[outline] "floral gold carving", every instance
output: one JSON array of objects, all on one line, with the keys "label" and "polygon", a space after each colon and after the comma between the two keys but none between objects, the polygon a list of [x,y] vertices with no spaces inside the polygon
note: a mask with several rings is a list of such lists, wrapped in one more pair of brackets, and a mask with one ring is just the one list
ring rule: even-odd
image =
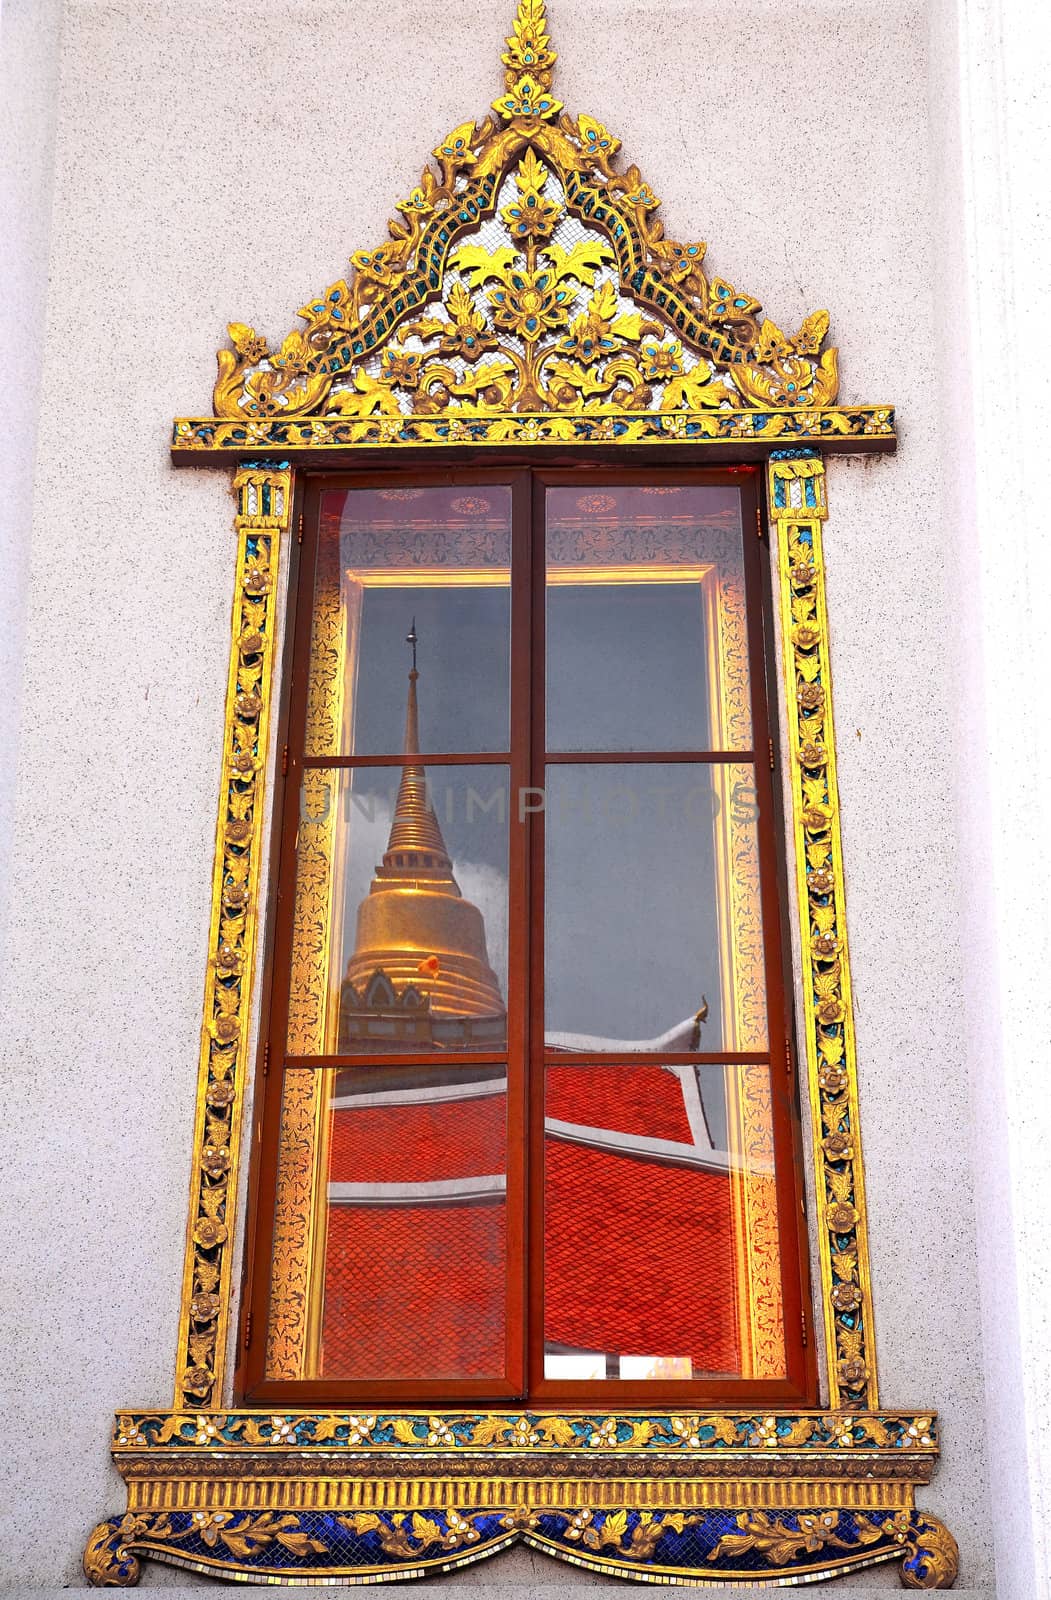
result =
[{"label": "floral gold carving", "polygon": [[229,1240],[240,1143],[241,1104],[249,1047],[248,1016],[254,961],[263,813],[263,778],[267,749],[279,538],[290,517],[291,473],[286,467],[244,467],[235,475],[237,554],[232,642],[229,670],[204,1019],[201,1048],[191,1205],[180,1323],[176,1398],[207,1409],[220,1395],[232,1291]]},{"label": "floral gold carving", "polygon": [[828,412],[839,428],[837,351],[826,346],[829,312],[815,311],[790,335],[762,315],[759,300],[710,271],[705,242],[668,240],[657,214],[661,203],[636,166],[619,161],[620,141],[595,117],[567,114],[550,87],[555,61],[542,0],[521,0],[503,58],[505,90],[482,121],[466,120],[441,142],[377,248],[353,251],[348,272],[300,308],[302,325],[274,344],[243,322],[229,324],[230,345],[219,352],[214,417],[246,423],[351,423],[350,436],[361,441],[380,422],[432,417],[472,419],[489,424],[523,414],[562,416],[648,412],[686,416],[759,412]]},{"label": "floral gold carving", "polygon": [[939,1519],[924,1513],[913,1519],[913,1525],[904,1536],[903,1542],[908,1553],[902,1569],[902,1584],[905,1588],[930,1590],[951,1588],[955,1582],[959,1566],[959,1552],[957,1542],[951,1533]]},{"label": "floral gold carving", "polygon": [[840,1504],[736,1512],[735,1531],[726,1531],[727,1509],[703,1498],[683,1504],[589,1503],[553,1504],[538,1483],[535,1496],[511,1504],[486,1496],[482,1503],[461,1497],[482,1485],[463,1483],[416,1503],[403,1494],[395,1503],[331,1513],[319,1505],[285,1510],[224,1504],[217,1498],[234,1486],[217,1486],[210,1504],[130,1513],[100,1525],[91,1536],[85,1557],[85,1572],[94,1586],[129,1585],[138,1581],[140,1554],[203,1573],[266,1583],[359,1583],[452,1570],[520,1540],[548,1554],[603,1573],[646,1581],[711,1582],[757,1579],[756,1555],[773,1581],[802,1582],[889,1560],[903,1560],[902,1581],[909,1588],[949,1587],[955,1577],[956,1545],[938,1521],[914,1510],[908,1497],[870,1510],[862,1488]]},{"label": "floral gold carving", "polygon": [[202,1446],[232,1454],[265,1446],[266,1451],[347,1450],[374,1452],[380,1460],[403,1453],[446,1457],[459,1451],[530,1454],[535,1457],[584,1450],[593,1458],[596,1454],[671,1453],[702,1459],[730,1451],[762,1454],[800,1449],[869,1452],[933,1459],[937,1456],[937,1429],[932,1414],[836,1412],[831,1411],[656,1414],[471,1413],[444,1411],[438,1415],[392,1412],[371,1414],[314,1412],[274,1413],[246,1410],[208,1412],[189,1410],[119,1414],[112,1441],[115,1459],[147,1459],[150,1452],[192,1451]]},{"label": "floral gold carving", "polygon": [[335,417],[296,419],[280,415],[259,419],[186,418],[175,420],[172,439],[173,460],[182,463],[202,464],[271,451],[294,458],[335,457],[377,447],[389,450],[450,446],[573,445],[730,446],[735,453],[781,445],[819,445],[825,450],[857,453],[892,450],[896,442],[893,410],[889,407],[848,406],[815,410],[743,409],[680,413],[612,410],[538,414],[502,413],[471,415],[458,411],[440,415],[381,415],[345,420]]},{"label": "floral gold carving", "polygon": [[849,1542],[840,1538],[836,1531],[839,1519],[834,1512],[800,1514],[795,1517],[796,1528],[790,1528],[784,1518],[775,1518],[764,1512],[749,1512],[738,1515],[739,1533],[725,1534],[711,1553],[711,1558],[716,1561],[720,1555],[737,1556],[754,1549],[760,1551],[772,1566],[788,1567],[801,1552],[813,1553],[829,1546],[840,1549],[853,1548],[855,1544],[869,1545],[879,1539],[882,1529],[868,1518],[856,1518],[857,1532],[855,1541]]},{"label": "floral gold carving", "polygon": [[778,538],[781,627],[784,651],[804,996],[804,1027],[815,1141],[816,1178],[822,1223],[818,1241],[832,1403],[865,1411],[878,1405],[872,1305],[859,1122],[856,1063],[835,761],[828,623],[824,586],[822,526],[827,514],[824,465],[818,457],[800,452],[773,455],[768,468],[768,499]]},{"label": "floral gold carving", "polygon": [[570,1518],[563,1535],[569,1542],[578,1542],[585,1548],[598,1552],[608,1549],[614,1554],[634,1561],[649,1561],[653,1559],[657,1544],[666,1531],[683,1532],[687,1526],[697,1525],[701,1516],[678,1512],[669,1512],[660,1517],[644,1510],[629,1532],[627,1509],[620,1508],[600,1518],[590,1509],[577,1512]]},{"label": "floral gold carving", "polygon": [[122,1518],[116,1518],[101,1523],[94,1529],[87,1542],[83,1560],[84,1571],[90,1585],[101,1587],[134,1586],[138,1582],[141,1572],[140,1563],[127,1547],[125,1540],[134,1538],[145,1525],[142,1519],[127,1512]]}]

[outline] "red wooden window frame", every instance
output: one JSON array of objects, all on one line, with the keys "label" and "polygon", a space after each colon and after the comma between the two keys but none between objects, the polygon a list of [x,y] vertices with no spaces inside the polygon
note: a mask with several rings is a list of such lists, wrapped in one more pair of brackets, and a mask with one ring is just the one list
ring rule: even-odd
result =
[{"label": "red wooden window frame", "polygon": [[[275,798],[270,902],[264,972],[264,1023],[256,1092],[256,1136],[250,1192],[244,1309],[236,1389],[241,1403],[309,1407],[524,1401],[558,1409],[771,1404],[816,1403],[817,1375],[808,1286],[802,1154],[791,1024],[782,813],[773,768],[771,592],[763,550],[760,475],[755,468],[610,467],[584,462],[555,468],[534,463],[435,470],[429,467],[309,476],[302,489],[298,520],[301,536],[292,565],[281,731],[283,771]],[[550,760],[575,763],[752,763],[757,798],[761,894],[767,979],[768,1049],[760,1052],[697,1051],[659,1057],[665,1064],[770,1063],[787,1373],[785,1379],[555,1380],[543,1377],[544,919],[544,813],[532,812],[521,820],[513,797],[509,817],[508,1035],[505,1052],[456,1052],[456,1064],[506,1064],[509,1126],[507,1185],[507,1367],[505,1380],[272,1380],[265,1377],[266,1328],[284,1068],[362,1065],[367,1056],[291,1058],[285,1054],[300,779],[305,767],[400,766],[409,758],[395,756],[307,757],[304,751],[314,580],[322,495],[329,490],[394,487],[510,485],[512,514],[510,751],[493,753],[441,752],[422,757],[427,769],[459,764],[504,766],[512,792],[541,787]],[[549,486],[655,485],[732,484],[741,494],[753,744],[749,751],[585,751],[549,756],[545,748],[545,624],[544,497]],[[382,1056],[385,1065],[434,1064],[432,1053]],[[596,1063],[638,1065],[649,1057],[600,1053]]]}]

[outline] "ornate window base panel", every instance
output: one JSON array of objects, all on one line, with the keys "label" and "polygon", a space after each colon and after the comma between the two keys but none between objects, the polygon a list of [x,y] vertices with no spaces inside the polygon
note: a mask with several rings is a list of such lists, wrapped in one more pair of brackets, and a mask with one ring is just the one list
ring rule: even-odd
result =
[{"label": "ornate window base panel", "polygon": [[152,1413],[118,1417],[112,1454],[128,1488],[128,1510],[96,1527],[87,1544],[84,1569],[93,1586],[128,1586],[138,1581],[141,1557],[236,1581],[322,1586],[436,1576],[485,1558],[519,1541],[561,1560],[620,1578],[669,1584],[796,1585],[897,1559],[905,1588],[951,1588],[957,1573],[956,1542],[941,1522],[914,1506],[914,1486],[928,1482],[938,1449],[931,1416],[815,1412],[678,1416],[430,1415],[273,1414],[244,1411],[230,1414]]}]

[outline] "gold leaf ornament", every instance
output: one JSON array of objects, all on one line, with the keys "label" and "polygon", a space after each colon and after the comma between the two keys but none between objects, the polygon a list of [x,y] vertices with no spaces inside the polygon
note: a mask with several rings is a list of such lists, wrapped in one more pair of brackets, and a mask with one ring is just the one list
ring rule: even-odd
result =
[{"label": "gold leaf ornament", "polygon": [[575,278],[585,285],[590,287],[598,270],[615,259],[613,249],[596,235],[579,241],[568,251],[554,243],[544,252],[554,265],[555,271],[560,281],[567,278]]},{"label": "gold leaf ornament", "polygon": [[441,1542],[443,1537],[438,1524],[434,1519],[425,1516],[416,1511],[411,1518],[412,1535],[424,1545]]},{"label": "gold leaf ornament", "polygon": [[228,333],[240,361],[247,365],[253,365],[265,359],[270,352],[266,339],[258,335],[255,329],[243,323],[230,323],[228,327]]},{"label": "gold leaf ornament", "polygon": [[600,122],[584,113],[577,117],[576,126],[584,154],[605,172],[609,172],[609,163],[621,148],[621,142]]},{"label": "gold leaf ornament", "polygon": [[372,1511],[359,1511],[346,1516],[339,1516],[336,1520],[349,1531],[356,1533],[366,1533],[378,1530],[383,1526],[381,1519],[378,1514]]},{"label": "gold leaf ornament", "polygon": [[816,355],[820,350],[829,330],[830,318],[828,310],[819,310],[806,317],[792,344],[796,352],[804,356]]},{"label": "gold leaf ornament", "polygon": [[705,1420],[711,1425],[715,1437],[725,1444],[732,1445],[737,1441],[739,1426],[735,1419],[722,1415],[712,1415]]},{"label": "gold leaf ornament", "polygon": [[489,279],[503,278],[515,260],[517,253],[513,248],[503,247],[491,252],[480,245],[465,244],[459,247],[450,258],[450,263],[473,289]]},{"label": "gold leaf ornament", "polygon": [[552,1443],[559,1446],[565,1446],[573,1444],[576,1440],[576,1434],[571,1422],[560,1416],[544,1416],[537,1424],[539,1432]]}]

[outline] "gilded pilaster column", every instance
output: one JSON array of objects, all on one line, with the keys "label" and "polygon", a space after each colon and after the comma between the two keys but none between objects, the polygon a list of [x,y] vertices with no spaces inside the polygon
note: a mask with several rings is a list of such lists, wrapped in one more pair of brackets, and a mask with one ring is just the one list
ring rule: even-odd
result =
[{"label": "gilded pilaster column", "polygon": [[190,1209],[181,1306],[174,1406],[202,1411],[220,1405],[231,1302],[233,1203],[236,1190],[257,926],[263,814],[263,792],[268,742],[280,536],[290,522],[293,473],[288,464],[246,464],[235,474],[237,561],[205,995],[194,1136]]},{"label": "gilded pilaster column", "polygon": [[799,908],[807,1074],[814,1133],[822,1294],[831,1406],[869,1410],[878,1406],[876,1360],[857,1087],[856,1058],[846,920],[821,527],[828,514],[822,458],[806,450],[775,451],[768,466],[769,512],[777,534],[781,629],[784,654],[796,877]]}]

